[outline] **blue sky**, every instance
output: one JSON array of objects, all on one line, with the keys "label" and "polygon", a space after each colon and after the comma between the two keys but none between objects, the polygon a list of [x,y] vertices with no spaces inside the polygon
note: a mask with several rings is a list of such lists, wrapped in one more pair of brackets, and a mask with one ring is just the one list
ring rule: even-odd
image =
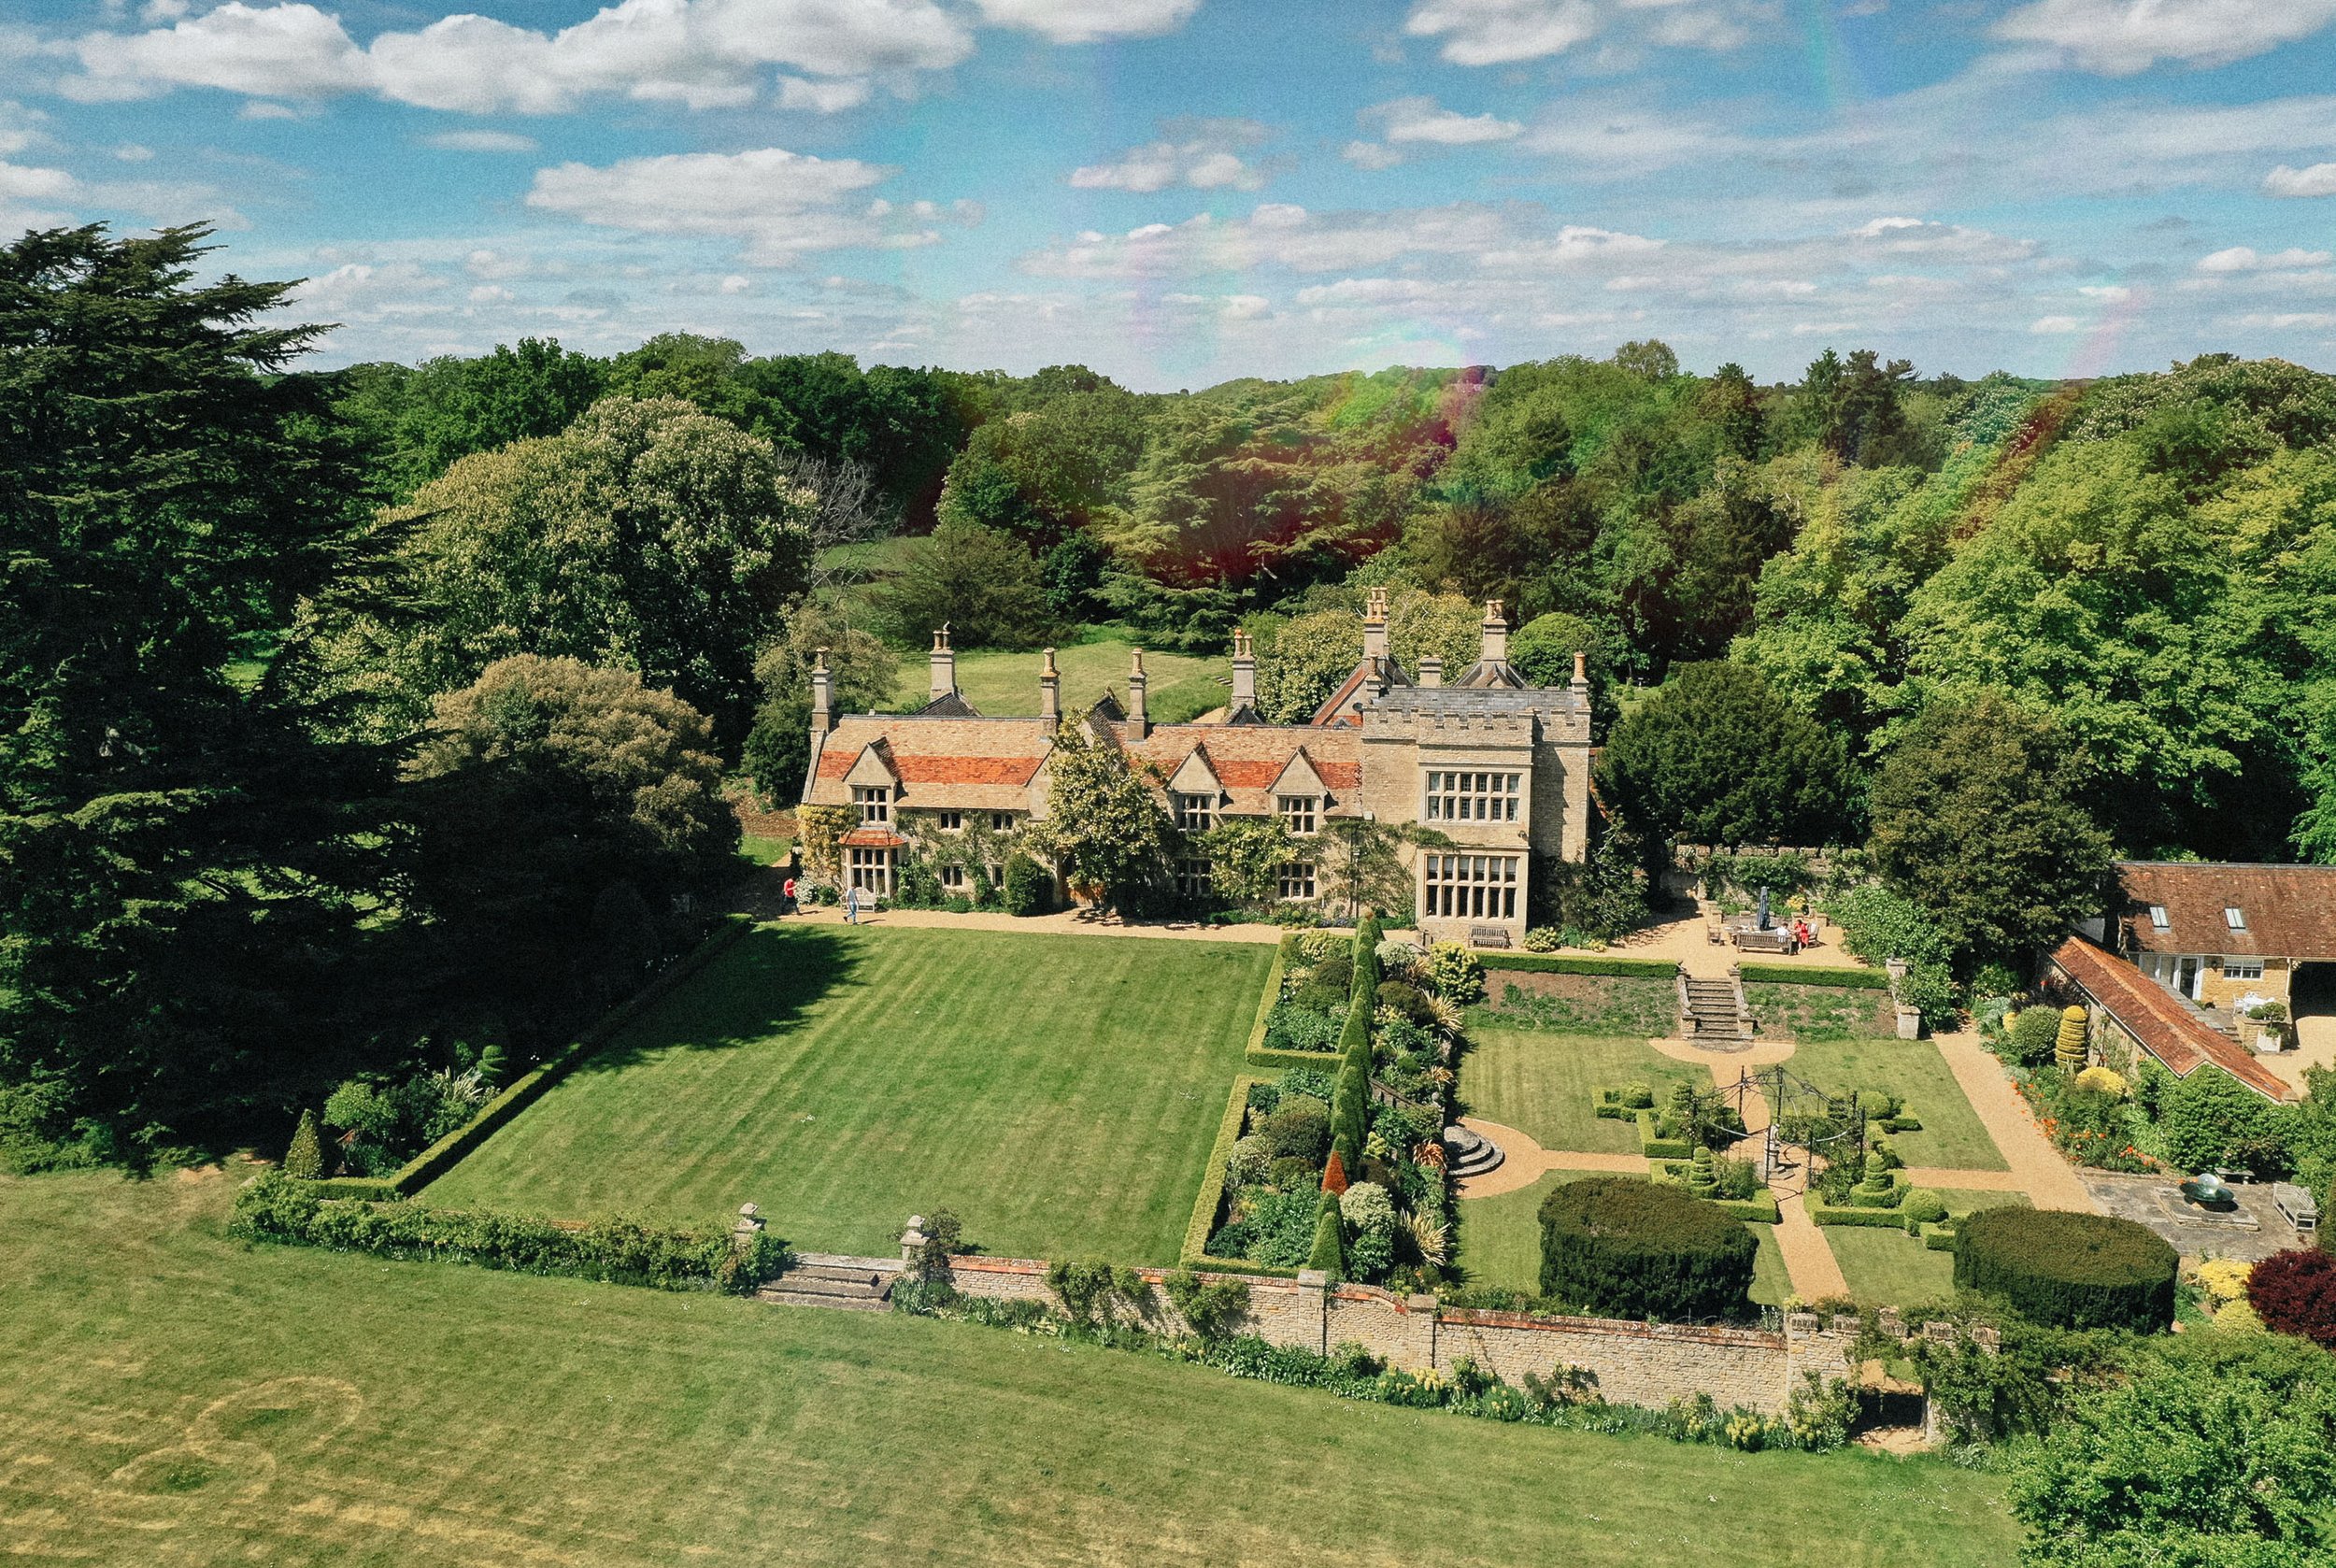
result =
[{"label": "blue sky", "polygon": [[102,219],[130,226],[211,220],[244,275],[306,278],[300,312],[339,323],[323,359],[420,358],[535,334],[602,352],[675,328],[736,335],[757,353],[839,349],[873,361],[1024,370],[1078,360],[1146,391],[1391,363],[1505,363],[1659,335],[1698,369],[1734,358],[1762,378],[1789,377],[1824,347],[1873,347],[1930,370],[2052,375],[2150,367],[2212,349],[2336,364],[2336,0],[482,0],[478,15],[423,1],[329,7],[243,0],[11,0],[0,9],[0,229]]}]

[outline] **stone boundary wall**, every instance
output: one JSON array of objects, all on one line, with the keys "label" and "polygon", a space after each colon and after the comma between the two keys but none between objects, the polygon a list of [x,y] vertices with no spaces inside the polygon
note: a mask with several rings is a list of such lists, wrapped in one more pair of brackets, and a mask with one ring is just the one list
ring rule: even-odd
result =
[{"label": "stone boundary wall", "polygon": [[[1375,1287],[1328,1283],[1318,1272],[1306,1270],[1291,1280],[1204,1272],[1204,1280],[1239,1279],[1250,1288],[1250,1308],[1236,1327],[1272,1343],[1323,1353],[1353,1341],[1399,1369],[1446,1372],[1463,1357],[1513,1384],[1574,1366],[1593,1374],[1599,1393],[1611,1403],[1657,1407],[1703,1392],[1719,1404],[1778,1414],[1806,1372],[1832,1379],[1849,1374],[1855,1318],[1830,1324],[1808,1313],[1791,1315],[1783,1333],[1447,1308],[1429,1295],[1400,1296]],[[953,1261],[952,1280],[961,1293],[996,1300],[1032,1300],[1061,1307],[1043,1280],[1047,1265],[1042,1261],[968,1256]],[[1143,1321],[1162,1333],[1184,1333],[1187,1327],[1160,1283],[1167,1271],[1147,1268]]]}]

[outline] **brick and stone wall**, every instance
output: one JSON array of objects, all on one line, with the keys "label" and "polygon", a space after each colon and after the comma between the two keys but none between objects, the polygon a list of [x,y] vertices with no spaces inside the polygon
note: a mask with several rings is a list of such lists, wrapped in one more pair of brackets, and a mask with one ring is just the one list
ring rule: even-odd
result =
[{"label": "brick and stone wall", "polygon": [[[1783,1333],[1443,1308],[1432,1296],[1400,1296],[1375,1287],[1329,1284],[1311,1271],[1292,1279],[1206,1275],[1203,1278],[1239,1277],[1250,1286],[1249,1311],[1237,1328],[1272,1343],[1322,1353],[1352,1341],[1400,1369],[1446,1372],[1464,1357],[1513,1384],[1571,1367],[1590,1373],[1602,1396],[1613,1403],[1657,1406],[1704,1392],[1724,1407],[1742,1405],[1768,1413],[1782,1412],[1790,1390],[1807,1371],[1836,1378],[1845,1375],[1857,1321],[1794,1314]],[[969,1296],[1060,1304],[1044,1283],[1045,1262],[1032,1260],[964,1257],[951,1269],[957,1289]],[[1161,1284],[1162,1271],[1147,1270],[1144,1321],[1165,1333],[1181,1333],[1187,1328]]]}]

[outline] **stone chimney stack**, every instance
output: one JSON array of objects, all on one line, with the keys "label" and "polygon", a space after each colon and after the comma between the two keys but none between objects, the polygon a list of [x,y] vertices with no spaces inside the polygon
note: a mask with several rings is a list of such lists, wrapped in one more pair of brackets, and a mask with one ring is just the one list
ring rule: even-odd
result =
[{"label": "stone chimney stack", "polygon": [[1372,587],[1367,592],[1366,606],[1363,617],[1364,656],[1366,660],[1384,661],[1389,655],[1389,635],[1387,592],[1385,587]]},{"label": "stone chimney stack", "polygon": [[1418,685],[1423,688],[1434,688],[1442,686],[1443,663],[1439,655],[1426,654],[1421,657],[1418,666]]},{"label": "stone chimney stack", "polygon": [[1147,737],[1148,731],[1147,698],[1147,678],[1143,663],[1143,650],[1139,648],[1133,650],[1129,680],[1128,725],[1132,738],[1141,740]]},{"label": "stone chimney stack", "polygon": [[1256,701],[1256,666],[1249,637],[1245,631],[1236,628],[1232,634],[1232,646],[1231,710],[1237,713],[1244,706],[1255,708]]},{"label": "stone chimney stack", "polygon": [[1486,666],[1506,663],[1508,627],[1500,599],[1487,601],[1484,620],[1482,623],[1482,645],[1480,659]]},{"label": "stone chimney stack", "polygon": [[1059,731],[1061,717],[1060,693],[1060,677],[1053,647],[1044,649],[1042,667],[1039,677],[1042,729],[1050,736]]},{"label": "stone chimney stack", "polygon": [[1589,695],[1590,687],[1587,670],[1587,656],[1584,650],[1576,650],[1574,655],[1574,670],[1570,684],[1572,693],[1587,701]]},{"label": "stone chimney stack", "polygon": [[933,642],[930,656],[930,696],[935,700],[953,694],[957,689],[954,672],[954,655],[948,643],[949,628],[946,623],[933,633]]},{"label": "stone chimney stack", "polygon": [[814,665],[811,672],[812,709],[810,724],[811,733],[815,739],[830,734],[833,728],[833,676],[828,665],[828,649],[820,648],[816,650]]}]

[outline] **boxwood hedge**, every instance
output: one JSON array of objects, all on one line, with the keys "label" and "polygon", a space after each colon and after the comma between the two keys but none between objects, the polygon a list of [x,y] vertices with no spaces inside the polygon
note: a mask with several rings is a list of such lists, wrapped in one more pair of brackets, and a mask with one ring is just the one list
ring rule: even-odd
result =
[{"label": "boxwood hedge", "polygon": [[1983,1209],[1957,1224],[1953,1284],[1998,1295],[2032,1321],[2072,1329],[2124,1328],[2141,1332],[2161,1332],[2172,1320],[2178,1256],[2172,1246],[2139,1222],[2106,1216],[2016,1207]]},{"label": "boxwood hedge", "polygon": [[1558,1186],[1538,1210],[1542,1233],[1542,1294],[1576,1310],[1598,1316],[1677,1321],[1738,1320],[1748,1318],[1757,1243],[1741,1219],[1676,1188],[1625,1176],[1589,1177]]}]

